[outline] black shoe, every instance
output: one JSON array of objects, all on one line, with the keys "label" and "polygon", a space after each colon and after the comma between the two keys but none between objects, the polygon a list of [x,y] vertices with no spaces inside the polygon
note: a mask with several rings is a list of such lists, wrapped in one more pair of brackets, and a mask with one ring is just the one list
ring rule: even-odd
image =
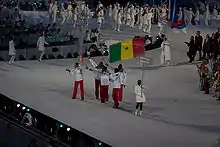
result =
[{"label": "black shoe", "polygon": [[82,97],[81,99],[83,102],[84,98],[84,97]]},{"label": "black shoe", "polygon": [[118,106],[113,106],[113,108],[118,109]]},{"label": "black shoe", "polygon": [[205,92],[204,94],[209,94],[209,92]]},{"label": "black shoe", "polygon": [[72,99],[77,99],[74,97],[72,97]]}]

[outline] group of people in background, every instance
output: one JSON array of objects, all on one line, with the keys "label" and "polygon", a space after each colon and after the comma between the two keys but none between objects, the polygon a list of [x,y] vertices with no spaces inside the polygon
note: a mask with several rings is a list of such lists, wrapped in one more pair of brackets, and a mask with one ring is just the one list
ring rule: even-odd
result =
[{"label": "group of people in background", "polygon": [[220,53],[220,27],[217,32],[212,34],[212,37],[209,37],[209,35],[206,35],[206,37],[203,41],[202,35],[201,37],[199,30],[196,35],[196,37],[192,36],[189,43],[185,42],[189,45],[189,50],[187,54],[190,60],[189,62],[193,61],[195,57],[197,52],[199,52],[199,59],[203,62],[199,65],[197,65],[200,79],[199,82],[199,87],[201,91],[205,91],[205,94],[209,94],[211,90],[211,92],[214,97],[217,97],[218,100],[220,100],[220,60],[218,56]]},{"label": "group of people in background", "polygon": [[[126,79],[127,77],[122,64],[119,64],[117,68],[113,68],[108,65],[109,64],[104,64],[102,61],[97,64],[90,58],[89,59],[88,59],[92,65],[94,67],[89,69],[87,65],[85,69],[90,71],[95,74],[94,75],[94,85],[95,89],[94,91],[96,99],[100,99],[102,104],[109,100],[109,89],[111,85],[112,87],[112,96],[114,103],[113,109],[114,108],[119,108],[119,102],[121,102],[123,98],[123,93],[124,89],[126,86]],[[76,99],[77,95],[78,86],[80,86],[81,101],[82,100],[84,100],[84,83],[83,72],[85,72],[79,62],[75,63],[75,67],[72,69],[67,69],[70,75],[73,75],[74,81],[73,79],[74,84],[74,88],[73,92],[72,99]],[[145,96],[144,93],[144,88],[142,85],[141,80],[138,80],[136,85],[134,89],[135,95],[136,93],[136,102],[137,102],[135,114],[137,115],[138,113],[138,108],[140,108],[140,112],[139,115],[142,115],[143,103],[146,102]]]},{"label": "group of people in background", "polygon": [[199,60],[206,59],[217,58],[217,57],[220,53],[220,27],[217,32],[212,34],[211,37],[208,33],[205,38],[204,40],[202,36],[201,37],[200,31],[197,31],[196,35],[191,37],[189,42],[185,42],[188,46],[189,47],[189,51],[187,53],[188,58],[189,56],[189,61],[190,63],[195,60],[195,58],[198,51],[199,53]]}]

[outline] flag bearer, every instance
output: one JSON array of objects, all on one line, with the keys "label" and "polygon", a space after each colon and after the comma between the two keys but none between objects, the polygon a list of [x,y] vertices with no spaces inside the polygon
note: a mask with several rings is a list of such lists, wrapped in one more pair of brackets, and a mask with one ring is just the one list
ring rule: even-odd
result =
[{"label": "flag bearer", "polygon": [[125,86],[126,78],[126,74],[123,68],[122,64],[119,64],[118,66],[120,78],[120,86],[119,97],[119,101],[122,101],[123,95],[123,90]]},{"label": "flag bearer", "polygon": [[110,78],[113,83],[113,88],[112,95],[114,102],[114,107],[112,108],[118,108],[119,104],[119,98],[120,84],[120,79],[119,70],[120,69],[116,68],[115,67],[114,72],[110,77]]},{"label": "flag bearer", "polygon": [[84,92],[83,77],[82,68],[81,68],[79,63],[75,63],[75,68],[71,70],[67,69],[66,69],[70,74],[74,76],[74,87],[72,99],[76,99],[78,87],[80,84],[81,99],[82,100],[84,100]]},{"label": "flag bearer", "polygon": [[144,87],[142,85],[142,81],[140,80],[138,80],[136,86],[135,87],[136,101],[136,108],[135,115],[139,114],[138,113],[138,108],[140,108],[140,112],[139,115],[141,116],[142,115],[143,103],[147,102],[146,101],[146,99],[143,91],[144,89]]}]

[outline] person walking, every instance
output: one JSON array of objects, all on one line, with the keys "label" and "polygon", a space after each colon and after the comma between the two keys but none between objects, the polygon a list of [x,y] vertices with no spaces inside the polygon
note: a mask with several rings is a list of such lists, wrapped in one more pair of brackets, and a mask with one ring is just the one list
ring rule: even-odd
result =
[{"label": "person walking", "polygon": [[171,64],[171,57],[170,44],[167,38],[165,37],[163,42],[161,46],[162,47],[161,56],[161,65],[167,64],[169,67]]},{"label": "person walking", "polygon": [[73,92],[72,99],[76,99],[78,87],[80,84],[81,99],[82,100],[84,100],[84,90],[83,77],[82,68],[81,68],[79,63],[75,63],[75,68],[71,70],[70,69],[66,69],[66,71],[68,71],[70,75],[73,75],[74,77],[74,88]]},{"label": "person walking", "polygon": [[189,42],[185,42],[187,45],[189,49],[187,53],[187,55],[189,59],[189,63],[192,63],[193,59],[194,61],[194,56],[196,53],[195,47],[195,43],[194,36],[191,36],[191,37]]},{"label": "person walking", "polygon": [[114,105],[113,108],[118,108],[119,104],[119,98],[120,84],[120,79],[119,70],[120,69],[116,68],[115,67],[114,72],[110,77],[110,78],[113,83],[113,87],[112,96],[114,101]]},{"label": "person walking", "polygon": [[107,67],[105,66],[103,66],[101,75],[100,80],[101,78],[100,89],[100,93],[101,103],[106,103],[104,102],[108,101],[109,96],[108,93],[109,86],[110,80],[109,82],[110,76],[108,70],[107,72]]},{"label": "person walking", "polygon": [[45,49],[44,45],[47,44],[48,46],[48,44],[45,40],[44,33],[41,33],[41,34],[37,42],[37,46],[39,53],[40,51],[40,56],[38,60],[40,61],[38,62],[41,62],[44,54],[45,53]]},{"label": "person walking", "polygon": [[120,79],[120,86],[119,97],[119,101],[122,101],[123,97],[123,93],[125,86],[126,78],[126,74],[122,65],[123,64],[119,64],[118,66]]},{"label": "person walking", "polygon": [[16,52],[14,43],[13,38],[12,36],[9,42],[9,54],[10,58],[9,62],[10,66],[12,63],[13,65],[16,57]]},{"label": "person walking", "polygon": [[142,116],[143,108],[143,103],[147,102],[146,101],[145,95],[143,91],[144,91],[144,87],[142,85],[142,81],[140,80],[138,80],[136,85],[135,87],[136,101],[136,108],[135,115],[138,115],[138,109],[140,109],[139,116]]}]

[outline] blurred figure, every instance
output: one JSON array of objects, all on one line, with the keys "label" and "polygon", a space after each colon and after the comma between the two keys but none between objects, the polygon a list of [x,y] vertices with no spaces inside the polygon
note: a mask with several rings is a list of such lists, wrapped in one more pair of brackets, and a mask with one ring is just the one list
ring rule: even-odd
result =
[{"label": "blurred figure", "polygon": [[161,65],[168,64],[166,65],[171,65],[171,57],[170,44],[167,38],[165,36],[163,43],[161,45],[162,49],[161,54]]},{"label": "blurred figure", "polygon": [[189,49],[187,53],[187,55],[189,59],[189,63],[193,63],[192,62],[194,59],[194,55],[196,52],[195,47],[195,43],[194,36],[191,36],[190,41],[189,42],[185,42],[187,45]]},{"label": "blurred figure", "polygon": [[10,66],[12,63],[13,65],[16,57],[16,52],[14,43],[13,38],[13,36],[12,36],[9,42],[9,54],[10,58],[9,62]]},{"label": "blurred figure", "polygon": [[210,52],[210,47],[211,43],[210,36],[207,34],[205,39],[203,43],[203,59],[207,58],[206,57],[206,54],[210,60],[211,57]]},{"label": "blurred figure", "polygon": [[[202,60],[202,48],[203,38],[200,34],[200,31],[197,31],[195,38],[195,41],[196,53],[198,50],[199,54],[199,60]],[[194,59],[196,55],[195,53],[194,57]]]},{"label": "blurred figure", "polygon": [[45,40],[44,33],[41,33],[41,34],[37,42],[37,46],[39,53],[40,51],[40,56],[38,60],[40,61],[38,62],[41,62],[44,54],[45,53],[45,49],[44,45],[47,44],[48,46],[48,44]]},{"label": "blurred figure", "polygon": [[123,64],[119,64],[118,66],[120,79],[120,86],[119,97],[119,101],[122,101],[123,97],[123,92],[126,85],[125,83],[126,81],[126,74],[122,65]]},{"label": "blurred figure", "polygon": [[110,77],[110,78],[113,83],[113,88],[112,95],[114,102],[114,107],[112,108],[118,108],[119,104],[119,99],[120,85],[120,76],[118,72],[120,71],[118,70],[120,69],[116,68],[115,67],[114,72]]}]

